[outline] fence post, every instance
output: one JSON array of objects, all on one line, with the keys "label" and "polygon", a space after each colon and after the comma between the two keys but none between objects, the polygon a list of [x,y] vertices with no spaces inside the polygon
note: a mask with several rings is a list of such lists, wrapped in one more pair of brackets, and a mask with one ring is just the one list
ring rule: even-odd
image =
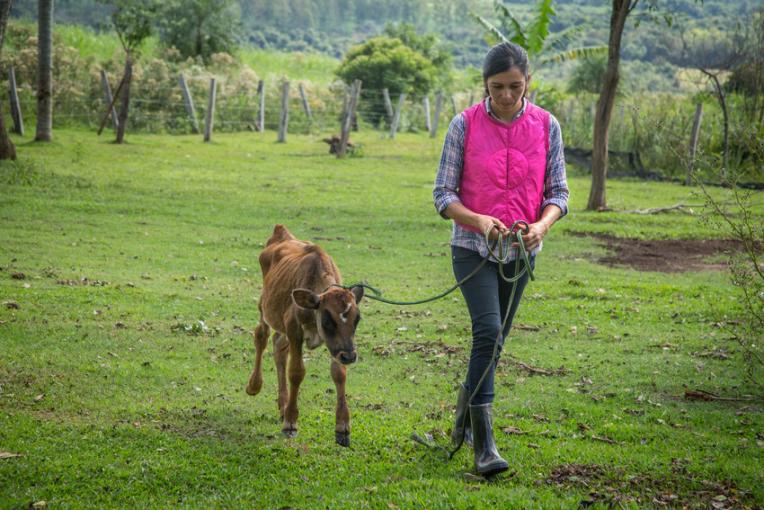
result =
[{"label": "fence post", "polygon": [[531,103],[535,104],[536,102],[536,100],[538,89],[534,89],[531,93],[529,99]]},{"label": "fence post", "polygon": [[452,110],[452,116],[456,116],[457,110],[456,102],[453,94],[450,95],[450,99]]},{"label": "fence post", "polygon": [[288,110],[289,88],[290,86],[289,81],[285,80],[282,85],[282,91],[281,106],[278,138],[278,142],[282,143],[286,142],[286,137],[288,126],[288,117],[289,115]]},{"label": "fence post", "polygon": [[257,92],[259,100],[258,116],[257,123],[258,132],[264,132],[265,128],[265,98],[264,81],[259,79],[258,84]]},{"label": "fence post", "polygon": [[703,114],[703,103],[699,102],[696,106],[695,116],[692,128],[690,144],[690,150],[687,174],[685,182],[685,185],[690,185],[692,182],[692,176],[694,169],[695,158],[698,144],[700,127]]},{"label": "fence post", "polygon": [[430,132],[432,128],[430,112],[430,105],[429,98],[426,94],[423,99],[423,106],[425,122],[425,128],[427,132]]},{"label": "fence post", "polygon": [[115,108],[113,106],[113,97],[107,75],[105,70],[101,69],[100,73],[102,86],[104,91],[104,98],[108,109],[110,106],[110,113],[112,120],[114,129],[117,130],[118,128],[118,120]]},{"label": "fence post", "polygon": [[394,113],[393,120],[391,126],[390,138],[394,139],[397,131],[400,120],[400,116],[406,96],[406,92],[400,94],[398,103]]},{"label": "fence post", "polygon": [[344,157],[347,147],[352,120],[354,118],[360,93],[362,83],[361,80],[356,79],[351,86],[350,98],[348,104],[346,113],[343,116],[343,123],[341,127],[341,135],[340,144],[336,152],[338,158]]},{"label": "fence post", "polygon": [[302,83],[299,83],[299,91],[301,98],[302,104],[307,117],[310,122],[312,122],[312,113],[309,105],[307,99],[304,88]]},{"label": "fence post", "polygon": [[435,111],[433,120],[430,132],[430,137],[435,139],[437,132],[443,101],[443,92],[439,91],[436,96]]},{"label": "fence post", "polygon": [[388,88],[384,88],[382,92],[383,93],[384,105],[387,117],[388,123],[392,123],[394,113],[390,97]]},{"label": "fence post", "polygon": [[470,92],[470,94],[468,98],[468,107],[472,106],[474,103],[474,92]]},{"label": "fence post", "polygon": [[9,78],[11,115],[13,120],[14,126],[13,132],[23,136],[24,134],[24,128],[22,114],[18,94],[14,67],[9,67]]},{"label": "fence post", "polygon": [[208,143],[211,139],[212,129],[213,129],[214,113],[216,101],[216,79],[211,77],[210,84],[210,90],[209,97],[208,106],[206,114],[206,120],[204,137],[204,141]]},{"label": "fence post", "polygon": [[188,88],[184,75],[180,73],[179,78],[179,83],[183,97],[186,110],[192,124],[192,130],[194,134],[199,134],[199,126],[198,122],[192,97]]}]

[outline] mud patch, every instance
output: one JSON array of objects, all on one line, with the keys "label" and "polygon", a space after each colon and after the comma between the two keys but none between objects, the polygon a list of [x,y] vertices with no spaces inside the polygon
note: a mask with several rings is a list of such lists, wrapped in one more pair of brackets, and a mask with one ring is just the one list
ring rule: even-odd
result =
[{"label": "mud patch", "polygon": [[607,248],[612,253],[598,259],[599,263],[613,267],[621,267],[625,266],[638,270],[664,272],[675,272],[713,270],[725,270],[728,266],[726,261],[712,260],[708,259],[723,257],[742,250],[742,242],[735,240],[712,239],[706,240],[646,240],[630,238],[621,238],[606,234],[584,233],[574,233],[578,237],[594,238],[601,245]]}]

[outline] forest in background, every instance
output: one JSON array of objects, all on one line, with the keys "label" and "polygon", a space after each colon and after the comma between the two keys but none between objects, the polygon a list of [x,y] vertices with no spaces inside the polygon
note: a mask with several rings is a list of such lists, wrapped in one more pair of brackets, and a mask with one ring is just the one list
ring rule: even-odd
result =
[{"label": "forest in background", "polygon": [[[434,33],[453,56],[455,67],[479,66],[486,49],[481,27],[468,16],[472,12],[494,20],[493,0],[445,0],[437,2],[425,2],[417,0],[236,0],[231,2],[233,11],[240,21],[238,36],[240,44],[270,50],[314,52],[341,58],[351,46],[383,32],[386,25],[394,23],[411,23],[420,32]],[[744,0],[733,2],[722,0],[667,0],[656,3],[660,10],[657,15],[670,14],[673,18],[672,29],[668,31],[663,21],[649,21],[645,12],[630,21],[631,28],[625,38],[622,53],[627,74],[631,71],[634,87],[668,90],[676,86],[673,77],[675,67],[668,63],[668,53],[672,51],[670,38],[677,29],[698,29],[709,32],[734,30],[737,22],[746,18],[752,10],[764,4],[761,0]],[[610,4],[601,0],[559,0],[554,3],[557,14],[550,28],[553,34],[571,27],[583,27],[575,42],[582,45],[607,44]],[[59,0],[55,6],[56,23],[84,25],[99,31],[110,31],[109,7],[94,0]],[[13,3],[12,17],[36,20],[37,0],[20,0]],[[533,2],[506,1],[505,5],[521,20],[530,19]],[[569,65],[558,69],[545,71],[547,77],[557,79],[570,73]],[[648,69],[634,63],[649,63]]]}]

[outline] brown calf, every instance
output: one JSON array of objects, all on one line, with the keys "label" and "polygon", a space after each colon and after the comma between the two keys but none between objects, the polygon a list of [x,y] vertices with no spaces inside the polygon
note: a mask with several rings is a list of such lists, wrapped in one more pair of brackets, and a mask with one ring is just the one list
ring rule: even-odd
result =
[{"label": "brown calf", "polygon": [[[257,395],[262,387],[262,358],[270,330],[274,330],[273,341],[278,380],[278,404],[283,422],[282,431],[288,438],[297,435],[298,406],[297,402],[299,387],[306,374],[302,357],[303,342],[311,350],[325,343],[331,355],[331,374],[336,386],[337,396],[335,438],[338,444],[348,447],[350,443],[350,418],[345,395],[346,365],[356,361],[354,335],[360,316],[357,305],[363,297],[363,287],[354,287],[350,290],[334,286],[341,284],[340,272],[329,255],[317,245],[296,239],[283,225],[276,225],[259,259],[263,275],[263,288],[259,303],[260,321],[254,333],[256,353],[254,369],[246,388],[248,394]],[[287,376],[291,384],[287,393]]]}]

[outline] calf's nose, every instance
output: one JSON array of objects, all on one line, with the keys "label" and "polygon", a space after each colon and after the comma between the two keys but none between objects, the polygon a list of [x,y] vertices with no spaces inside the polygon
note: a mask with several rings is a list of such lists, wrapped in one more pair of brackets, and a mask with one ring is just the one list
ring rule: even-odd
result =
[{"label": "calf's nose", "polygon": [[349,352],[343,351],[342,351],[339,356],[341,363],[347,365],[347,364],[351,364],[355,362],[357,358],[357,354],[356,351]]}]

